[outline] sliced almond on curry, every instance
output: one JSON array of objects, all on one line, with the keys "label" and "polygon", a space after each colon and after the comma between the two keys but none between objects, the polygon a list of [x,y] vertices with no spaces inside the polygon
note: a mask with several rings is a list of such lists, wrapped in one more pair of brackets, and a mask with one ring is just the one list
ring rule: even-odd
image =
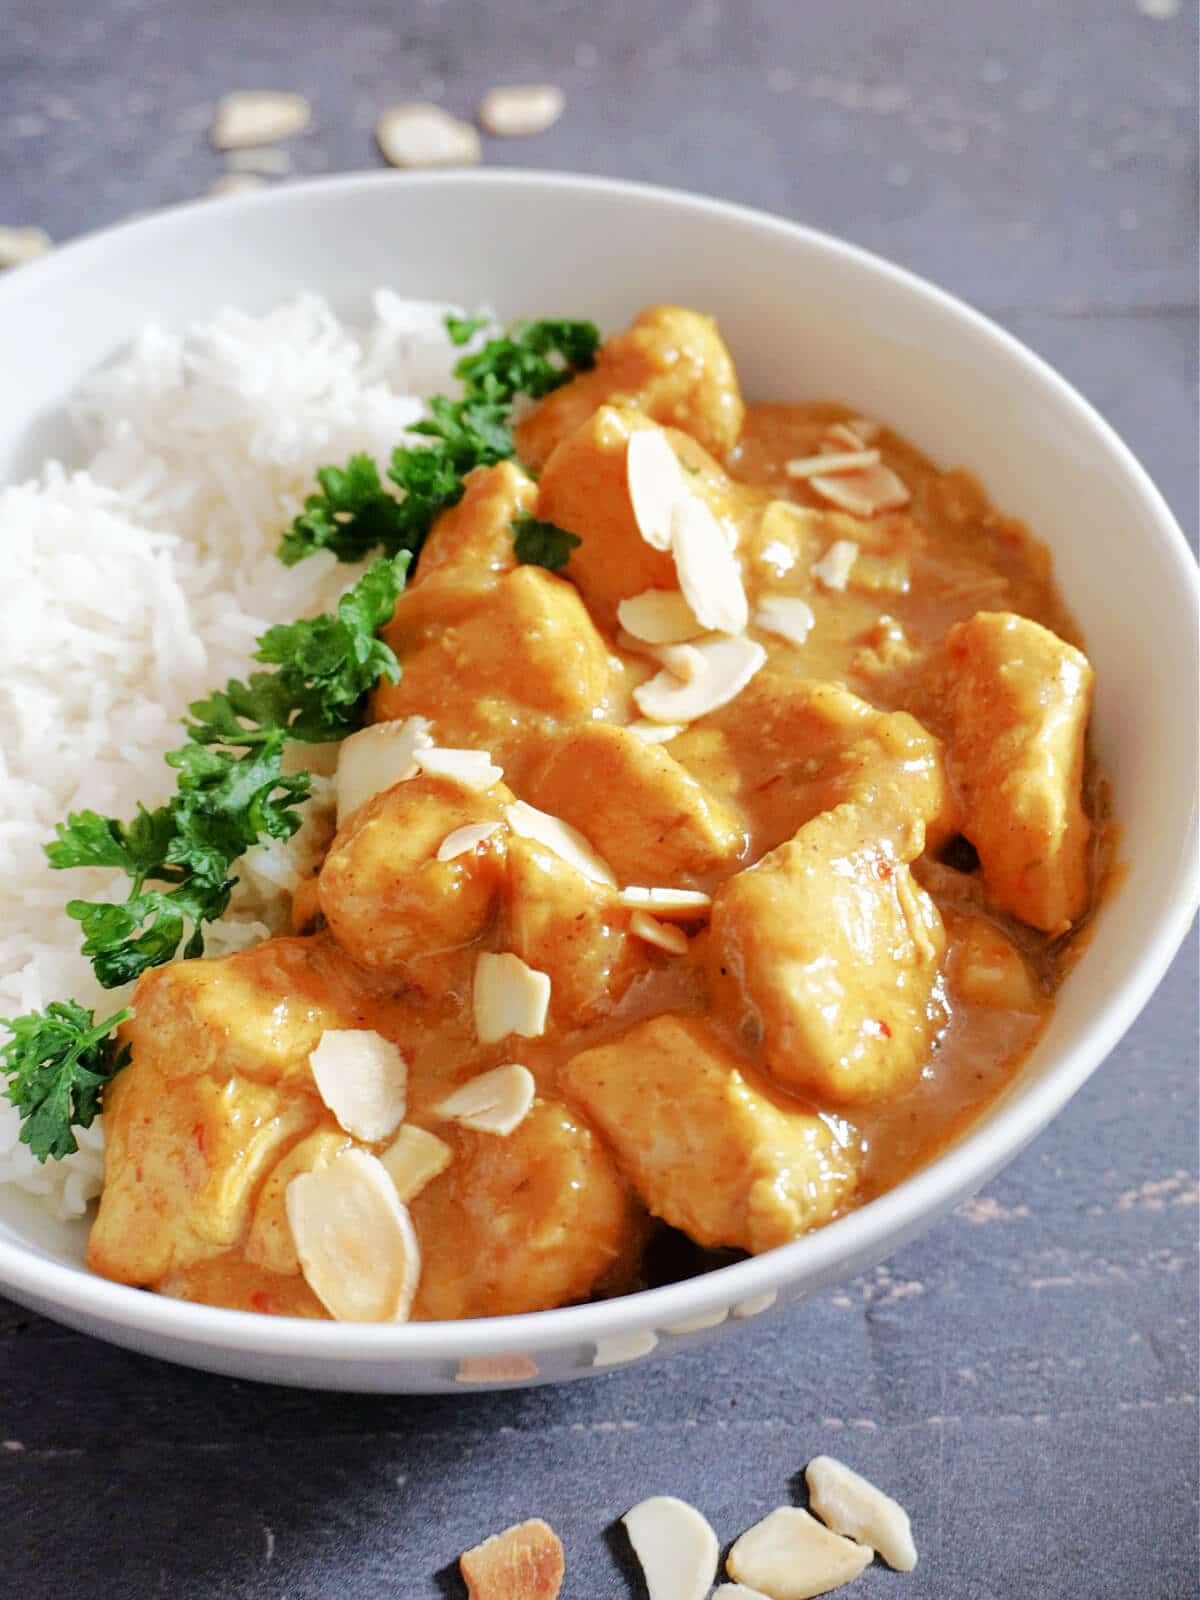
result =
[{"label": "sliced almond on curry", "polygon": [[815,619],[811,606],[800,597],[787,595],[765,595],[760,600],[753,619],[756,626],[762,630],[782,638],[797,646],[804,645],[814,625]]},{"label": "sliced almond on curry", "polygon": [[683,642],[656,645],[648,643],[620,628],[616,635],[616,643],[621,649],[655,662],[681,682],[689,683],[695,680],[704,669],[704,659],[695,644]]},{"label": "sliced almond on curry", "polygon": [[665,552],[672,548],[672,516],[675,503],[690,495],[683,470],[664,432],[657,428],[635,430],[630,436],[626,455],[626,480],[635,521],[643,540],[653,548]]},{"label": "sliced almond on curry", "polygon": [[561,1543],[552,1529],[542,1519],[531,1519],[493,1536],[460,1556],[459,1566],[470,1600],[557,1600],[565,1572],[565,1560]]},{"label": "sliced almond on curry", "polygon": [[703,628],[729,635],[742,634],[748,622],[748,606],[738,562],[720,525],[708,504],[692,494],[676,503],[672,515],[672,552],[682,593],[690,609]]},{"label": "sliced almond on curry", "polygon": [[509,1063],[482,1073],[461,1086],[439,1103],[435,1109],[438,1116],[473,1130],[508,1137],[525,1118],[532,1106],[536,1093],[536,1082],[524,1065]]},{"label": "sliced almond on curry", "polygon": [[863,437],[850,423],[838,422],[827,428],[822,438],[819,448],[822,453],[831,454],[838,452],[858,452],[867,448],[873,441]]},{"label": "sliced almond on curry", "polygon": [[354,1147],[321,1168],[293,1177],[286,1191],[286,1211],[303,1276],[331,1315],[338,1321],[382,1322],[403,1321],[408,1317],[419,1280],[421,1256],[411,1219],[381,1161]]},{"label": "sliced almond on curry", "polygon": [[641,909],[659,917],[675,918],[690,920],[706,915],[712,904],[712,897],[704,891],[653,886],[635,886],[622,887],[617,898],[620,905],[633,909]]},{"label": "sliced almond on curry", "polygon": [[634,690],[633,697],[643,715],[651,721],[669,724],[690,722],[726,704],[737,696],[766,661],[766,653],[762,646],[740,635],[706,640],[688,647],[702,657],[702,669],[692,681],[685,683],[666,669]]},{"label": "sliced almond on curry", "polygon": [[812,479],[818,476],[826,476],[859,471],[876,466],[881,462],[880,450],[872,448],[860,448],[839,452],[823,452],[814,456],[790,459],[785,465],[786,474],[793,479]]},{"label": "sliced almond on curry", "polygon": [[630,921],[630,930],[637,937],[672,954],[686,954],[689,947],[687,935],[679,928],[659,921],[643,910],[635,910]]},{"label": "sliced almond on curry", "polygon": [[844,591],[859,554],[859,547],[856,542],[848,540],[836,540],[825,552],[819,561],[812,566],[812,573],[825,588],[837,591]]},{"label": "sliced almond on curry", "polygon": [[668,742],[686,731],[686,724],[658,724],[645,719],[640,719],[628,724],[628,731],[646,744],[656,744]]},{"label": "sliced almond on curry", "polygon": [[908,1515],[900,1504],[836,1458],[821,1454],[810,1462],[805,1470],[811,1508],[831,1530],[875,1549],[889,1566],[898,1571],[911,1571],[916,1567],[918,1558]]},{"label": "sliced almond on curry", "polygon": [[372,796],[418,775],[417,752],[432,747],[431,724],[425,717],[415,716],[410,718],[376,723],[350,735],[338,746],[336,775],[337,823],[339,827]]},{"label": "sliced almond on curry", "polygon": [[418,749],[414,755],[419,770],[431,776],[445,779],[471,791],[482,792],[491,788],[503,778],[503,769],[493,763],[489,754],[484,751],[431,746]]},{"label": "sliced almond on curry", "polygon": [[705,631],[693,612],[682,592],[676,590],[652,589],[621,600],[617,608],[618,620],[624,630],[634,638],[650,644],[667,644],[683,642],[694,638]]},{"label": "sliced almond on curry", "polygon": [[705,1600],[716,1575],[720,1550],[713,1528],[696,1508],[673,1496],[655,1496],[635,1505],[622,1519],[631,1544],[642,1568],[649,1600]]},{"label": "sliced almond on curry", "polygon": [[435,1135],[422,1128],[409,1124],[401,1127],[391,1145],[377,1157],[391,1178],[402,1202],[406,1204],[451,1164],[453,1154],[449,1146]]},{"label": "sliced almond on curry", "polygon": [[541,844],[589,879],[608,887],[615,887],[617,881],[613,871],[581,832],[569,824],[522,801],[518,801],[504,808],[503,817],[514,834]]},{"label": "sliced almond on curry", "polygon": [[345,1131],[369,1143],[387,1138],[404,1118],[407,1098],[407,1061],[397,1046],[373,1030],[326,1030],[308,1059],[320,1097]]},{"label": "sliced almond on curry", "polygon": [[836,1535],[801,1508],[780,1507],[742,1535],[734,1544],[725,1563],[730,1576],[774,1600],[811,1600],[852,1582],[873,1560],[874,1550]]},{"label": "sliced almond on curry", "polygon": [[911,496],[905,484],[891,468],[878,464],[861,471],[835,475],[814,476],[810,479],[811,487],[831,503],[850,514],[866,519],[886,511],[899,508],[909,503]]},{"label": "sliced almond on curry", "polygon": [[500,821],[495,820],[488,822],[468,824],[454,830],[443,840],[436,853],[436,860],[443,862],[452,860],[475,849],[490,838],[502,825]]},{"label": "sliced almond on curry", "polygon": [[476,1034],[481,1043],[496,1043],[512,1034],[533,1038],[544,1034],[551,992],[551,981],[548,975],[530,967],[515,954],[483,952],[477,957],[473,988],[473,1003]]},{"label": "sliced almond on curry", "polygon": [[864,445],[871,446],[876,440],[882,431],[882,424],[874,419],[863,417],[854,417],[843,425],[851,431]]}]

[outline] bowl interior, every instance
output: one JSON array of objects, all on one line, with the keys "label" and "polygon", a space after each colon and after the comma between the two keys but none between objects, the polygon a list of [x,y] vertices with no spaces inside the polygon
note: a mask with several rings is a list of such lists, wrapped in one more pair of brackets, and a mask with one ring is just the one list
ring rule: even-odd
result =
[{"label": "bowl interior", "polygon": [[[413,296],[492,304],[503,314],[585,315],[614,330],[645,304],[671,299],[717,315],[751,399],[838,398],[892,423],[941,464],[972,468],[1000,508],[1023,517],[1054,550],[1059,581],[1082,627],[1099,679],[1094,735],[1121,821],[1125,881],[1100,912],[1086,952],[1063,989],[1050,1029],[1010,1090],[957,1146],[907,1186],[829,1229],[829,1239],[788,1246],[770,1272],[797,1285],[858,1265],[970,1190],[1033,1135],[1105,1054],[1149,996],[1185,929],[1194,895],[1196,763],[1195,571],[1185,543],[1153,487],[1113,435],[1064,383],[1020,346],[955,301],[862,253],[788,224],[731,207],[629,185],[529,174],[464,174],[336,180],[185,208],[90,238],[0,283],[0,484],[31,474],[47,454],[73,452],[62,405],[83,374],[112,357],[148,319],[179,327],[228,303],[259,311],[302,288],[318,289],[352,320],[379,284]],[[24,1201],[0,1188],[0,1283],[30,1292],[29,1259],[78,1261],[82,1230],[47,1223]],[[72,1297],[115,1325],[145,1317],[138,1298],[94,1280]],[[402,1354],[416,1329],[391,1329],[392,1351]],[[656,1292],[693,1305],[694,1285]],[[746,1275],[731,1278],[730,1296],[745,1293]],[[595,1317],[587,1307],[552,1317]]]}]

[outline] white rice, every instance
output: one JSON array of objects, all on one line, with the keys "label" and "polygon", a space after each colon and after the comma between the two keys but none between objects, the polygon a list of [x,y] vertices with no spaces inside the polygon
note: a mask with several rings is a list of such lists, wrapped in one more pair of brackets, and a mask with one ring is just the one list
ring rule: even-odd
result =
[{"label": "white rice", "polygon": [[[51,870],[41,848],[70,810],[89,808],[125,819],[170,797],[175,779],[162,754],[183,742],[179,722],[189,702],[251,669],[255,638],[270,624],[329,609],[359,573],[323,552],[287,569],[273,555],[280,534],[313,489],[315,469],[365,450],[383,464],[433,392],[454,392],[455,351],[443,329],[448,306],[405,302],[383,289],[374,296],[372,324],[360,337],[341,324],[322,300],[307,293],[258,318],[231,309],[181,335],[149,326],[125,358],[90,380],[77,399],[75,418],[88,460],[78,472],[50,462],[36,481],[0,491],[0,553],[7,600],[0,646],[0,1016],[14,1016],[70,997],[106,1016],[125,1002],[127,991],[102,991],[80,951],[80,928],[62,909],[69,897],[124,899],[128,881],[106,870]],[[289,844],[274,841],[244,857],[231,910],[205,937],[211,955],[241,948],[282,927],[298,872],[329,835],[330,780],[317,777],[304,828]],[[32,1192],[58,1217],[78,1216],[101,1187],[103,1140],[100,1122],[79,1135],[79,1153],[41,1166],[20,1142],[17,1110],[0,1097],[0,1179]],[[294,764],[328,766],[327,751],[309,749]]]}]

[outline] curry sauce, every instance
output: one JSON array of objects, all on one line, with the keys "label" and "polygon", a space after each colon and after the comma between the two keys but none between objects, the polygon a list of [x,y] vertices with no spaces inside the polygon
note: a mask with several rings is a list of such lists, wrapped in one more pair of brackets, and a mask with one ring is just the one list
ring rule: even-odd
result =
[{"label": "curry sauce", "polygon": [[[449,1164],[407,1200],[421,1261],[413,1318],[477,1317],[547,1308],[644,1285],[664,1227],[710,1252],[767,1250],[871,1199],[931,1159],[1009,1083],[1047,1020],[1071,936],[1095,899],[1098,855],[1084,747],[1093,678],[1041,544],[961,471],[942,472],[889,429],[833,404],[744,406],[731,360],[710,320],[670,306],[652,309],[604,346],[596,369],[555,391],[521,425],[519,459],[471,474],[463,501],[439,519],[385,635],[404,673],[373,696],[374,724],[421,730],[427,750],[487,752],[483,779],[432,760],[333,819],[320,871],[293,898],[293,932],[228,958],[179,962],[142,977],[127,1034],[134,1062],[108,1090],[106,1181],[88,1259],[101,1274],[191,1299],[279,1314],[325,1316],[288,1223],[287,1184],[356,1145],[379,1156],[390,1143],[353,1138],[322,1101],[308,1059],[328,1030],[371,1030],[399,1048],[407,1065],[406,1122],[444,1141]],[[668,442],[685,490],[735,558],[734,596],[708,590],[639,518],[630,440],[652,429]],[[481,1043],[479,957],[508,952],[550,989],[541,1028]],[[509,1062],[532,1073],[537,1097],[511,1132],[478,1131],[438,1111],[451,1089]],[[511,525],[526,512],[578,538],[562,573],[516,562]],[[735,654],[746,681],[681,724],[651,713],[717,678]],[[625,626],[647,592],[684,620],[684,638],[648,640]],[[745,624],[727,636],[698,615],[711,600],[715,616],[744,605]],[[479,824],[482,837],[458,855],[441,851],[458,830]],[[628,894],[629,887],[687,891],[678,905]]]}]

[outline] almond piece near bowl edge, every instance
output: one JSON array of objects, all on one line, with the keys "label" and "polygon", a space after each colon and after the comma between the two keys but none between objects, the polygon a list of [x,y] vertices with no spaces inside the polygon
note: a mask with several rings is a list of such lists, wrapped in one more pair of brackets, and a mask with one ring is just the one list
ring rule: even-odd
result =
[{"label": "almond piece near bowl edge", "polygon": [[803,1509],[788,1506],[778,1508],[746,1532],[734,1544],[725,1563],[729,1576],[774,1600],[812,1600],[852,1582],[873,1560],[874,1550],[832,1532]]},{"label": "almond piece near bowl edge", "polygon": [[644,1500],[627,1512],[622,1520],[632,1546],[641,1564],[649,1600],[705,1600],[716,1574],[719,1558],[719,1545],[712,1527],[696,1508],[676,1497],[658,1496]]},{"label": "almond piece near bowl edge", "polygon": [[492,1536],[460,1557],[459,1566],[470,1600],[557,1600],[565,1572],[565,1561],[561,1542],[549,1525],[540,1519],[530,1519]]},{"label": "almond piece near bowl edge", "polygon": [[911,1571],[916,1567],[918,1558],[909,1517],[899,1503],[836,1458],[821,1454],[810,1462],[805,1472],[811,1508],[832,1531],[873,1547],[887,1564],[897,1571]]}]

